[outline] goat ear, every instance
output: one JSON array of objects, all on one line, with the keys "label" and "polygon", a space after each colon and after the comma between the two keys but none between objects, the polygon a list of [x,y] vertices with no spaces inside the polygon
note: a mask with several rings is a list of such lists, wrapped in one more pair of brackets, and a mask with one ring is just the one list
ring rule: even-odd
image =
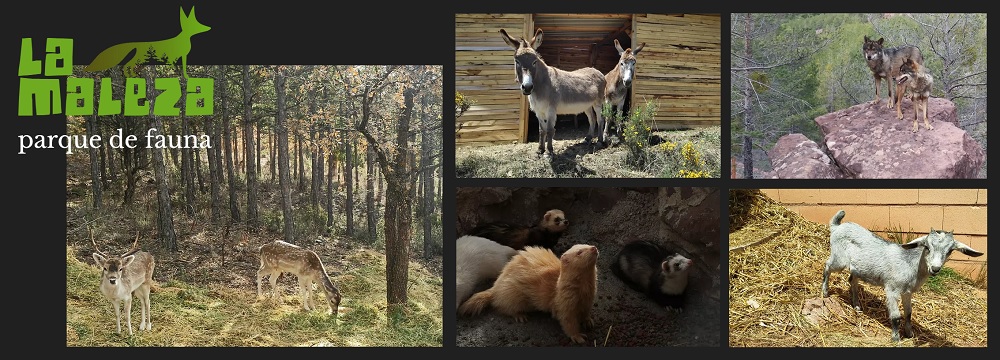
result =
[{"label": "goat ear", "polygon": [[902,244],[901,247],[905,249],[910,249],[914,248],[918,246],[926,246],[926,236],[922,236],[905,244]]},{"label": "goat ear", "polygon": [[973,257],[977,257],[983,255],[984,253],[973,249],[963,243],[956,241],[955,245],[955,249],[961,252],[966,255]]}]

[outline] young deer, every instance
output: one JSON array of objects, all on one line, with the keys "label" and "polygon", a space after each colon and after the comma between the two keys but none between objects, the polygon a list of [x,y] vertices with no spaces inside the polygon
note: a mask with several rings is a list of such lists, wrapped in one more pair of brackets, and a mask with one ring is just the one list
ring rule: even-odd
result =
[{"label": "young deer", "polygon": [[293,274],[298,278],[303,307],[307,310],[312,310],[316,309],[311,296],[311,288],[314,281],[319,282],[322,286],[331,309],[330,315],[337,316],[341,296],[338,289],[332,283],[318,255],[313,251],[282,241],[278,240],[261,246],[259,250],[261,264],[257,274],[257,284],[258,298],[263,297],[262,286],[265,277],[269,277],[272,298],[275,294],[277,287],[277,280],[281,273],[285,272]]},{"label": "young deer", "polygon": [[131,311],[133,295],[137,296],[141,302],[141,321],[138,330],[151,330],[152,324],[150,318],[150,302],[149,297],[152,284],[152,277],[155,264],[153,256],[149,252],[140,251],[137,246],[138,234],[130,250],[121,256],[109,256],[98,249],[91,233],[91,239],[96,251],[93,256],[98,266],[102,268],[100,291],[114,306],[117,323],[117,332],[121,334],[121,319],[120,304],[124,301],[124,309],[129,335],[133,335],[131,320]]}]

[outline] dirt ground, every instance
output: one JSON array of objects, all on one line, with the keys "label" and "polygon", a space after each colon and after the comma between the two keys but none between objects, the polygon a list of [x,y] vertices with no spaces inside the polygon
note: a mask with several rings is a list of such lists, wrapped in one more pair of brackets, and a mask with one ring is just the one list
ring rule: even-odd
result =
[{"label": "dirt ground", "polygon": [[[456,345],[463,347],[523,346],[569,346],[628,347],[651,346],[720,346],[722,322],[719,295],[720,194],[718,188],[459,188],[456,195],[458,220],[457,229],[460,235],[480,221],[508,221],[527,224],[534,223],[547,209],[558,208],[565,212],[570,225],[553,251],[560,254],[576,243],[596,245],[600,253],[598,263],[598,288],[592,315],[595,327],[584,333],[588,342],[583,345],[574,344],[562,331],[557,321],[545,312],[531,313],[526,323],[516,323],[512,318],[488,311],[476,317],[456,316]],[[679,312],[660,308],[643,294],[631,289],[613,274],[609,268],[622,244],[639,239],[657,240],[696,261],[690,274],[685,308]],[[486,288],[491,284],[483,283],[477,290]]]},{"label": "dirt ground", "polygon": [[[583,143],[588,131],[588,123],[584,119],[576,128],[571,121],[558,122],[553,143],[555,153],[551,161],[537,156],[538,141],[537,135],[529,136],[529,142],[483,146],[463,146],[456,148],[456,176],[460,178],[639,178],[676,177],[676,167],[680,160],[680,145],[691,141],[702,156],[703,168],[715,177],[719,177],[720,151],[720,127],[687,130],[653,131],[654,149],[650,150],[653,159],[641,167],[631,166],[627,160],[629,150],[615,135],[610,136],[612,146],[604,147]],[[670,151],[655,147],[662,143],[671,143],[676,146]]]}]

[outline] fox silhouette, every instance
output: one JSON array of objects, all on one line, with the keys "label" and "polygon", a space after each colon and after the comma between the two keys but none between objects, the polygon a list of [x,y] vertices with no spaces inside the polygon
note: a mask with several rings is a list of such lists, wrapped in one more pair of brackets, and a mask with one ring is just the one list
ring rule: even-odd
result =
[{"label": "fox silhouette", "polygon": [[175,37],[163,40],[147,42],[129,42],[112,46],[99,53],[95,58],[84,70],[91,72],[102,71],[119,64],[131,55],[124,68],[127,74],[135,74],[135,68],[141,63],[147,63],[151,60],[165,60],[168,64],[173,65],[180,59],[183,69],[184,78],[188,77],[186,70],[187,56],[191,49],[191,39],[193,35],[208,31],[212,28],[203,24],[196,19],[194,6],[188,15],[184,13],[183,7],[180,7],[180,18],[181,32]]}]

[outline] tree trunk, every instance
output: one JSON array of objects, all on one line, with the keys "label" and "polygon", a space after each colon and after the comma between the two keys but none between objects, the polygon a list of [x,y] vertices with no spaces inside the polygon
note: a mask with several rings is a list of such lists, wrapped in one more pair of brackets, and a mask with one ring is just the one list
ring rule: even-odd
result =
[{"label": "tree trunk", "polygon": [[387,301],[389,308],[389,314],[398,315],[402,314],[407,302],[407,286],[412,202],[411,191],[411,165],[407,151],[408,131],[413,108],[414,89],[404,89],[404,107],[396,127],[396,150],[392,167],[386,171],[387,187],[388,187],[385,225],[386,252]]},{"label": "tree trunk", "polygon": [[[171,202],[171,197],[169,191],[169,179],[166,168],[163,149],[154,146],[152,150],[152,158],[157,187],[158,212],[157,216],[158,230],[158,234],[163,247],[172,252],[177,252],[178,246],[173,228]],[[156,98],[153,87],[147,87],[147,97],[152,120],[151,124],[152,128],[163,129],[163,124],[160,118],[151,112],[155,105]],[[145,76],[147,84],[153,84],[154,72],[154,66],[145,66]]]},{"label": "tree trunk", "polygon": [[[213,146],[207,149],[206,154],[208,162],[209,170],[210,206],[210,220],[213,225],[219,225],[222,213],[221,194],[221,168],[219,160],[221,147],[224,146],[220,139],[220,135],[221,119],[210,118],[206,120],[206,128],[211,142]],[[215,83],[221,83],[217,79]]]},{"label": "tree trunk", "polygon": [[370,244],[375,244],[377,239],[377,222],[378,216],[374,201],[374,181],[375,155],[374,144],[369,143],[366,149],[366,179],[365,194],[367,229]]},{"label": "tree trunk", "polygon": [[328,234],[333,226],[334,214],[333,210],[334,192],[335,190],[333,182],[336,169],[335,153],[331,151],[328,162],[329,162],[327,180],[327,187],[326,196],[327,200],[326,205],[326,212],[327,218],[326,227]]},{"label": "tree trunk", "polygon": [[[188,148],[184,148],[180,150],[181,152],[181,169],[184,186],[185,201],[184,212],[189,216],[194,216],[195,197],[194,164],[192,149]],[[182,138],[191,134],[190,121],[183,110],[181,110],[181,126]],[[184,76],[180,76],[180,87],[185,90],[187,80]],[[187,91],[181,91],[181,104],[185,104],[186,96]]]},{"label": "tree trunk", "polygon": [[[91,184],[93,196],[92,208],[97,210],[101,209],[102,197],[102,184],[100,175],[101,169],[98,159],[99,148],[92,147],[88,147],[88,151],[90,163],[91,180]],[[96,111],[93,115],[87,118],[86,127],[86,134],[88,138],[95,136],[99,136],[97,123],[98,117]],[[95,75],[95,82],[99,83],[99,79]]]},{"label": "tree trunk", "polygon": [[305,189],[305,180],[304,157],[304,147],[302,144],[304,140],[302,134],[296,134],[296,141],[297,153],[296,157],[297,167],[296,171],[298,180],[297,188],[296,192],[299,193],[303,192]]},{"label": "tree trunk", "polygon": [[351,136],[349,133],[345,140],[345,153],[344,172],[346,192],[346,202],[345,206],[346,224],[346,235],[351,238],[354,234],[353,217],[353,185],[351,173],[352,165],[353,161],[352,157],[352,141]]},{"label": "tree trunk", "polygon": [[252,89],[249,71],[249,65],[243,65],[243,82],[244,120],[244,158],[246,169],[247,195],[247,223],[250,228],[255,229],[259,228],[259,219],[257,199],[258,195],[257,171],[254,152],[256,148],[254,144],[254,122],[252,118]]},{"label": "tree trunk", "polygon": [[[754,179],[753,168],[753,146],[752,137],[754,124],[752,100],[753,96],[753,84],[750,82],[751,76],[746,76],[745,86],[742,90],[743,94],[743,122],[745,135],[743,137],[743,158],[744,178],[749,179]],[[746,13],[744,20],[744,59],[752,59],[751,37],[752,27],[751,13]]]},{"label": "tree trunk", "polygon": [[[430,260],[431,256],[436,253],[435,248],[432,226],[435,223],[436,215],[434,208],[434,187],[432,151],[433,137],[429,128],[430,121],[427,120],[425,115],[421,124],[422,131],[421,138],[421,160],[420,169],[422,170],[423,200],[423,214],[422,218],[424,239],[423,256],[425,260]],[[422,96],[422,109],[427,109],[427,96]]]},{"label": "tree trunk", "polygon": [[286,126],[285,95],[285,80],[284,70],[279,66],[275,71],[275,78],[276,100],[277,113],[275,121],[275,134],[277,141],[279,184],[281,191],[282,211],[284,223],[284,232],[285,241],[292,243],[296,243],[293,219],[291,195],[291,180],[289,176],[288,139],[288,132]]},{"label": "tree trunk", "polygon": [[236,136],[232,136],[232,127],[229,118],[227,87],[227,78],[225,72],[225,66],[222,66],[222,74],[220,77],[220,98],[221,102],[220,106],[222,113],[220,127],[223,132],[225,147],[225,168],[228,178],[228,184],[229,204],[231,221],[237,223],[242,222],[241,214],[238,202],[237,187],[237,179],[235,175],[235,166],[233,157],[236,152],[234,145]]}]

